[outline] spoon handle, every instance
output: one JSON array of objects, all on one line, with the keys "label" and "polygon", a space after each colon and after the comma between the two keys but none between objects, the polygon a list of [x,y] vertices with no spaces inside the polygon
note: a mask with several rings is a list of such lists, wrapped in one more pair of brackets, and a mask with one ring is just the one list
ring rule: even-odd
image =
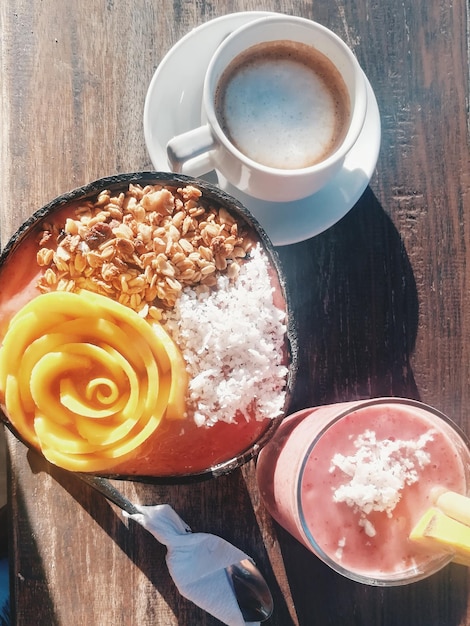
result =
[{"label": "spoon handle", "polygon": [[[272,596],[266,583],[259,571],[249,559],[245,559],[226,568],[225,571],[229,579],[244,620],[248,622],[258,621],[263,622],[271,616],[273,609],[273,601]],[[105,478],[76,472],[76,475],[82,480],[104,496],[110,501],[131,515],[139,512],[133,503],[129,500]]]},{"label": "spoon handle", "polygon": [[75,473],[78,477],[103,495],[110,501],[131,515],[139,512],[133,503],[124,496],[121,492],[116,489],[108,479],[101,477],[79,473]]}]

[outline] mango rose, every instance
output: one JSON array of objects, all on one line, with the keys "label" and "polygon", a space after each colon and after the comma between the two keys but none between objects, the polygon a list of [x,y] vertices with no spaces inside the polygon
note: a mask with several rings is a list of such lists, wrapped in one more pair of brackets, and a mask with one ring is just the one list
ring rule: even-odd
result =
[{"label": "mango rose", "polygon": [[151,325],[132,310],[104,296],[85,291],[79,293],[53,292],[38,296],[21,309],[11,320],[0,351],[0,399],[11,423],[25,441],[40,449],[49,461],[68,470],[86,472],[105,471],[138,452],[138,448],[154,433],[163,419],[179,419],[185,417],[185,402],[188,380],[183,357],[173,341],[160,324]]}]

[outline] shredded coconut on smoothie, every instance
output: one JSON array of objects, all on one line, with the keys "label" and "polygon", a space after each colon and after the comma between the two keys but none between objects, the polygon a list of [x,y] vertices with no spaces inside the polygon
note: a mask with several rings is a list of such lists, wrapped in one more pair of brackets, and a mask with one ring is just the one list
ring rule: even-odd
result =
[{"label": "shredded coconut on smoothie", "polygon": [[[198,425],[210,425],[219,420],[233,423],[236,415],[241,413],[245,419],[249,419],[248,411],[255,405],[257,419],[277,416],[281,413],[285,399],[285,378],[288,370],[282,363],[286,328],[284,322],[285,313],[274,306],[273,299],[273,290],[269,279],[267,259],[259,244],[251,250],[250,260],[242,265],[237,280],[233,282],[224,275],[219,275],[216,290],[186,288],[172,309],[164,314],[165,325],[182,351],[190,374],[189,395],[189,404],[194,412],[194,419]],[[241,406],[241,398],[246,399],[246,407]]]},{"label": "shredded coconut on smoothie", "polygon": [[359,513],[359,525],[363,527],[366,534],[372,538],[377,532],[367,516],[372,512],[384,512],[390,518],[393,511],[400,500],[404,487],[416,483],[419,479],[419,470],[430,464],[430,456],[425,450],[427,443],[433,440],[434,430],[429,430],[415,440],[407,440],[393,439],[377,440],[375,432],[367,429],[363,434],[357,437],[353,443],[356,450],[354,455],[345,456],[339,453],[333,456],[329,472],[334,472],[336,467],[349,477],[349,481],[339,486],[333,493],[334,502],[344,502],[355,511]]}]

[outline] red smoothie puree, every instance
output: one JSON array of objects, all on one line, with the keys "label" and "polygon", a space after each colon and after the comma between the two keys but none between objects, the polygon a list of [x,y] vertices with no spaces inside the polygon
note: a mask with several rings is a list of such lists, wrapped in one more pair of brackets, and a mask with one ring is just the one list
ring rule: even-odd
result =
[{"label": "red smoothie puree", "polygon": [[[432,499],[436,489],[452,490],[462,494],[468,493],[467,469],[470,457],[466,445],[449,424],[421,406],[384,399],[354,408],[362,403],[347,403],[302,411],[284,420],[274,438],[260,454],[258,465],[258,480],[263,498],[272,514],[281,524],[317,555],[341,573],[356,580],[379,584],[416,577],[429,568],[434,572],[442,565],[443,555],[429,554],[408,539],[409,533],[422,515],[433,503]],[[325,426],[329,426],[311,448],[311,444]],[[333,421],[349,407],[351,411],[339,420]]]},{"label": "red smoothie puree", "polygon": [[[217,420],[212,426],[197,425],[194,419],[185,419],[163,420],[153,435],[136,450],[135,457],[116,463],[103,473],[166,477],[202,472],[216,465],[227,461],[248,450],[270,426],[272,419],[256,419],[249,407],[245,411],[245,415],[236,415],[236,424]],[[31,231],[12,252],[0,271],[0,339],[4,337],[10,320],[24,305],[41,293],[37,286],[37,280],[44,274],[45,268],[37,265],[38,240],[42,229],[40,224],[31,229]],[[70,205],[53,214],[54,223],[64,224],[67,217],[75,217],[75,207]],[[277,302],[285,311],[285,304],[280,296],[281,291],[274,269],[270,267],[270,277],[273,284]],[[45,221],[52,221],[50,216]]]}]

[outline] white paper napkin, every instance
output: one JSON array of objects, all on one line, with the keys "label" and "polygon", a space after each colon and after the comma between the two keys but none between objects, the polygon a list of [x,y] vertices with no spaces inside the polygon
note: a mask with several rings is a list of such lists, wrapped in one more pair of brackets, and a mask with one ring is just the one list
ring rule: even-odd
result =
[{"label": "white paper napkin", "polygon": [[[141,513],[130,515],[123,511],[124,515],[140,524],[161,543],[167,546],[166,562],[170,573],[180,593],[186,598],[229,626],[247,626],[244,620],[225,570],[228,566],[250,557],[227,541],[215,535],[204,533],[192,533],[190,528],[177,514],[169,504],[151,506],[134,505]],[[249,622],[255,626],[260,622]]]}]

